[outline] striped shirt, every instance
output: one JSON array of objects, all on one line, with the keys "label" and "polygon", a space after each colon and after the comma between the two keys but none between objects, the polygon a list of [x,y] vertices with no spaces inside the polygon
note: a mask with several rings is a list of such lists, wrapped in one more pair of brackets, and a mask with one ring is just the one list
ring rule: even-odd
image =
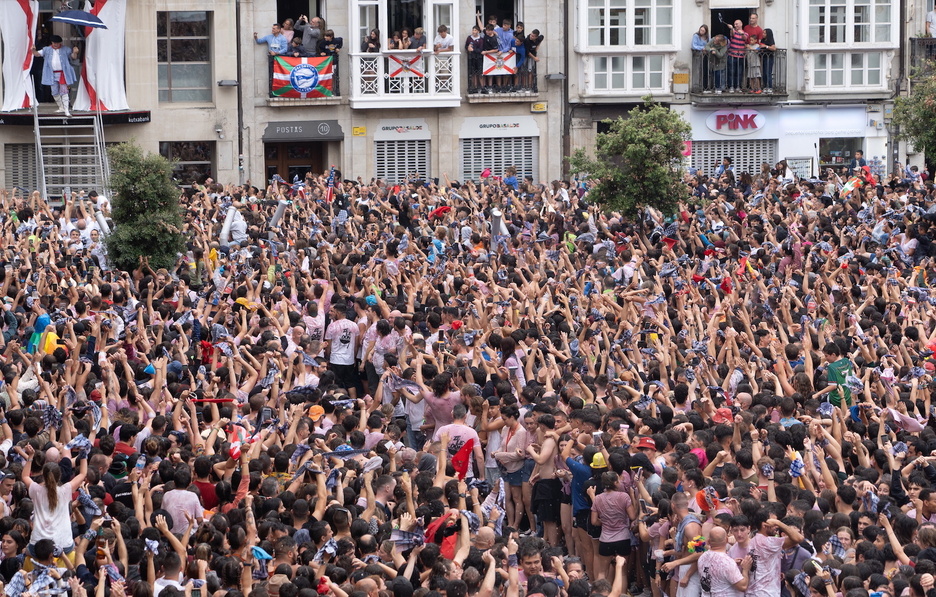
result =
[{"label": "striped shirt", "polygon": [[730,40],[728,53],[729,57],[744,58],[748,36],[744,31],[736,30],[732,32]]}]

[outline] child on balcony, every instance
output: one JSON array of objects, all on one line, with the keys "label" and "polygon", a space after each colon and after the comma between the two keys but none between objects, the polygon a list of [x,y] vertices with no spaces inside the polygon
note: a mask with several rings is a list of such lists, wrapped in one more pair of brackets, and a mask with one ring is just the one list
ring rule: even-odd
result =
[{"label": "child on balcony", "polygon": [[748,88],[751,93],[759,94],[762,93],[761,85],[762,69],[760,53],[760,45],[758,39],[751,37],[747,46],[746,55],[746,75],[748,79]]}]

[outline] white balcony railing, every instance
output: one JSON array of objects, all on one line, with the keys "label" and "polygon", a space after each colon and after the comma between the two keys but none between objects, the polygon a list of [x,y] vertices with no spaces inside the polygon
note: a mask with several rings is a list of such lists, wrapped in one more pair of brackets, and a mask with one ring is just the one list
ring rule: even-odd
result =
[{"label": "white balcony railing", "polygon": [[458,107],[461,102],[460,79],[460,55],[456,51],[437,54],[409,50],[380,53],[360,53],[351,55],[351,104],[353,108],[408,107],[416,108],[433,107]]}]

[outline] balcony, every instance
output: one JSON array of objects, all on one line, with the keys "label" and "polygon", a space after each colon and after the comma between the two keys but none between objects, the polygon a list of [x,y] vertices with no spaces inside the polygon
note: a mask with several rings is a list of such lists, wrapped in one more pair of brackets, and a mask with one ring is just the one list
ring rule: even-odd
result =
[{"label": "balcony", "polygon": [[[493,62],[489,64],[482,63],[468,64],[467,73],[467,90],[469,103],[485,103],[526,102],[537,99],[538,93],[537,70],[537,62],[528,57],[526,62],[518,68],[498,68],[497,64]],[[499,75],[484,74],[493,70],[506,70],[506,73]]]},{"label": "balcony", "polygon": [[340,95],[339,57],[308,57],[304,58],[285,56],[269,56],[269,97],[266,105],[282,107],[338,104],[341,100]]},{"label": "balcony", "polygon": [[918,37],[910,39],[910,68],[909,70],[911,81],[920,79],[933,74],[936,66],[936,38],[928,38]]},{"label": "balcony", "polygon": [[351,107],[356,108],[382,108],[386,107],[405,108],[457,107],[461,104],[459,52],[447,52],[438,54],[408,50],[389,53],[358,53],[350,55],[351,67]]},{"label": "balcony", "polygon": [[[716,70],[714,59],[695,49],[692,53],[692,63],[690,89],[694,101],[702,103],[770,103],[787,98],[787,50],[780,49],[773,51],[764,50],[746,53],[746,58],[734,60],[730,57],[726,59],[724,68]],[[750,60],[757,60],[752,66],[759,66],[760,76],[749,77]]]}]

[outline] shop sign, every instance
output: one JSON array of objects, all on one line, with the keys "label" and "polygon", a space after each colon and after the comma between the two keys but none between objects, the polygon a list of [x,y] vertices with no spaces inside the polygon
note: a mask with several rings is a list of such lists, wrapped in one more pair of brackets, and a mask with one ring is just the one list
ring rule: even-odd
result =
[{"label": "shop sign", "polygon": [[762,114],[754,110],[721,110],[711,113],[706,120],[706,126],[712,131],[721,135],[736,136],[742,136],[756,132],[764,126],[766,119]]}]

